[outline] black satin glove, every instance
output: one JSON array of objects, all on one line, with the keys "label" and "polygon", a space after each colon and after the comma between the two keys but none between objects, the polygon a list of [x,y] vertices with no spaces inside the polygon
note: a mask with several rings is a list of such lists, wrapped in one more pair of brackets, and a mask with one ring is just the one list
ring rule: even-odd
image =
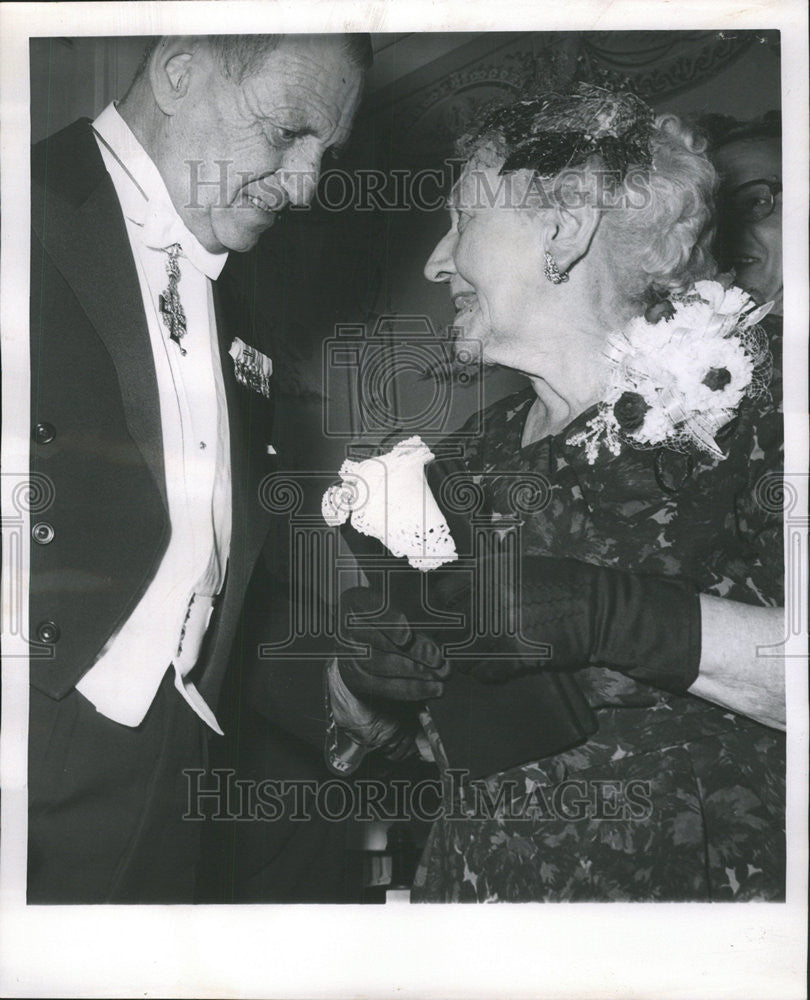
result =
[{"label": "black satin glove", "polygon": [[[470,668],[473,675],[484,681],[497,681],[538,669],[571,670],[590,665],[609,666],[650,685],[681,693],[687,690],[698,676],[701,646],[700,598],[694,585],[684,581],[632,573],[571,560],[525,555],[520,561],[520,582],[510,581],[503,565],[496,564],[492,558],[479,564],[474,582],[471,573],[445,573],[435,590],[433,600],[465,616],[471,640],[468,651],[480,653]],[[498,611],[493,615],[484,613],[486,608]],[[487,628],[487,621],[495,621],[495,628]]]},{"label": "black satin glove", "polygon": [[[426,636],[413,632],[404,614],[389,610],[384,616],[388,625],[375,624],[373,618],[378,617],[381,599],[377,592],[364,587],[356,587],[343,592],[340,601],[340,635],[344,640],[369,646],[369,656],[359,654],[352,658],[340,657],[338,667],[343,683],[357,698],[379,706],[380,702],[421,702],[442,696],[450,669],[436,643]],[[370,620],[363,623],[362,616]]]}]

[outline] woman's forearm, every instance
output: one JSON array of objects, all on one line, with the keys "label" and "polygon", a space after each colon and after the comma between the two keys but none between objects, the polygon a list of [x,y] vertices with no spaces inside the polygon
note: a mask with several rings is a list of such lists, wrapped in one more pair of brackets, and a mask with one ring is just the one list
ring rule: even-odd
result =
[{"label": "woman's forearm", "polygon": [[764,649],[773,653],[784,638],[784,610],[780,608],[762,608],[701,594],[702,638],[699,675],[689,689],[690,693],[749,717],[768,726],[785,729],[785,705],[784,660],[781,656],[764,655]]}]

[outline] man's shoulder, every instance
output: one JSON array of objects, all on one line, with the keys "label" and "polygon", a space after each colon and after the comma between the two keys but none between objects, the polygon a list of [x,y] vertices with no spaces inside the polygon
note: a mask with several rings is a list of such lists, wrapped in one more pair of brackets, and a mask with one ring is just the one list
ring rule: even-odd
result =
[{"label": "man's shoulder", "polygon": [[43,192],[57,192],[66,197],[81,200],[97,182],[104,166],[93,135],[90,119],[83,118],[38,142],[31,149],[32,198]]}]

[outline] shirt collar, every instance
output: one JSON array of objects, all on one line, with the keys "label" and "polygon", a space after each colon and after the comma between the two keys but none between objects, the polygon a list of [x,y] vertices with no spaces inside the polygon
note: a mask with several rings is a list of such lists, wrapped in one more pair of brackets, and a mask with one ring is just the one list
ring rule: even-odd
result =
[{"label": "shirt collar", "polygon": [[181,245],[184,256],[200,271],[212,280],[218,279],[227,259],[227,252],[215,254],[207,250],[185,225],[176,210],[159,171],[118,112],[112,102],[101,113],[93,123],[105,164],[115,186],[124,216],[140,229],[144,243],[152,248],[163,249],[176,243]]}]

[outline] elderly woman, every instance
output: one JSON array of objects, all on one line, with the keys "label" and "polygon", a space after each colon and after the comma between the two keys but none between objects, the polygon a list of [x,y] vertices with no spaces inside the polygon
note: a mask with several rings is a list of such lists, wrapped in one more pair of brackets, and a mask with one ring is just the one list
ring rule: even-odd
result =
[{"label": "elderly woman", "polygon": [[[467,794],[432,831],[413,891],[415,900],[727,900],[784,898],[784,692],[779,647],[782,635],[782,523],[772,490],[782,468],[778,344],[767,344],[755,325],[762,312],[740,291],[709,280],[715,267],[707,252],[716,174],[687,129],[673,116],[658,117],[636,97],[583,87],[572,94],[521,102],[494,113],[461,146],[467,164],[450,200],[450,227],[424,269],[429,280],[448,283],[462,339],[481,341],[485,361],[524,373],[530,386],[483,412],[483,432],[466,451],[466,469],[481,476],[493,518],[507,509],[511,473],[543,474],[551,501],[520,525],[522,639],[550,644],[542,668],[571,673],[594,711],[599,730],[582,745],[495,776],[485,782],[484,797]],[[354,694],[413,698],[442,689],[436,658],[423,652],[425,686],[396,691],[390,681],[391,643],[386,677],[385,658],[340,666],[342,678]],[[514,667],[496,660],[479,668],[487,680],[506,679]]]}]

